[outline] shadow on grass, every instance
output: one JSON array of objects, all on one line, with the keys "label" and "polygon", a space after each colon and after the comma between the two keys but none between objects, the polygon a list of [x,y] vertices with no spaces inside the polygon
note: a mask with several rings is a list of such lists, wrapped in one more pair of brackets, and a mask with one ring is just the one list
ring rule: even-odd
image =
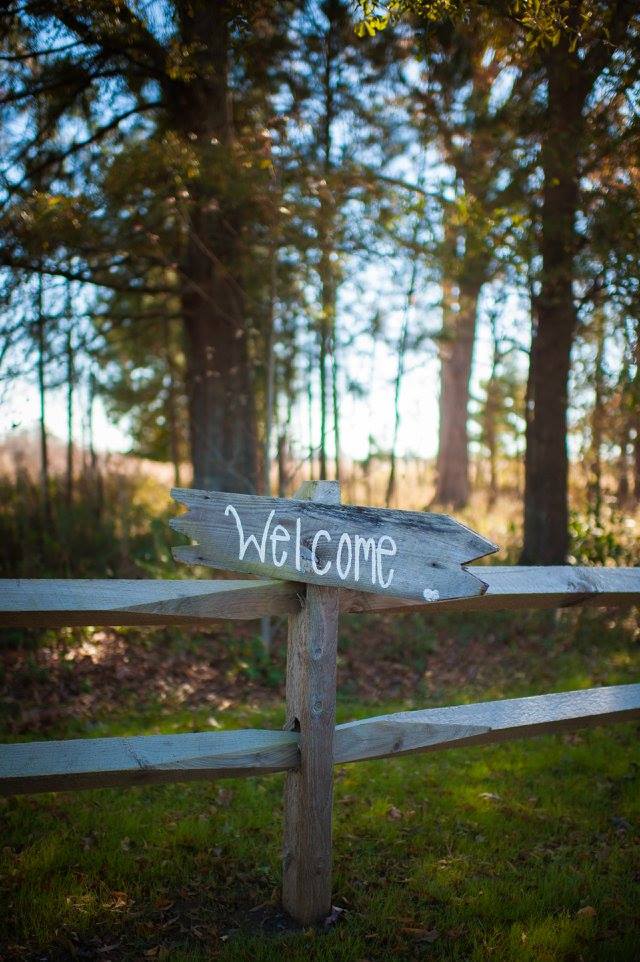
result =
[{"label": "shadow on grass", "polygon": [[428,958],[442,960],[633,960],[640,937],[637,909],[640,754],[635,726],[629,724],[579,735],[545,737],[527,742],[340,767],[336,775],[335,902],[346,910],[344,920],[330,932],[283,932],[278,920],[282,777],[10,799],[2,807],[5,847],[2,855],[3,957],[10,959],[138,959],[373,960]]},{"label": "shadow on grass", "polygon": [[[346,910],[342,922],[326,933],[280,931],[279,914],[282,776],[14,798],[0,802],[0,906],[0,958],[36,962],[81,959],[130,962],[151,958],[182,962],[221,959],[232,962],[437,960],[519,962],[635,962],[640,936],[636,897],[640,875],[640,751],[636,725],[626,724],[582,733],[342,766],[336,770],[335,811],[334,902]],[[465,634],[463,622],[450,618],[429,627],[430,652],[419,653],[424,621],[365,623],[351,677],[368,668],[372,680],[358,697],[341,690],[339,720],[407,708],[635,680],[640,662],[634,616],[564,613],[559,619],[494,619]],[[280,699],[260,708],[237,704],[224,710],[206,701],[159,703],[143,686],[137,702],[118,697],[118,685],[111,681],[109,702],[92,701],[92,711],[60,718],[36,738],[200,730],[210,727],[280,727],[284,716]],[[412,664],[396,694],[379,702],[392,665],[402,665],[403,651]],[[342,656],[357,644],[347,623]],[[426,656],[424,672],[412,663]],[[162,675],[160,646],[155,674]]]}]

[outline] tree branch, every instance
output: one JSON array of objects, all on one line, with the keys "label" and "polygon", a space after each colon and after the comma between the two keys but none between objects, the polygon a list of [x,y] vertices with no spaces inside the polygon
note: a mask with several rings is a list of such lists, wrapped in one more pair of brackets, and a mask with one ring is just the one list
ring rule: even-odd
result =
[{"label": "tree branch", "polygon": [[[114,118],[106,124],[96,129],[94,133],[83,141],[73,143],[69,148],[32,168],[28,172],[30,178],[36,177],[49,167],[55,164],[61,164],[69,157],[98,141],[110,131],[118,127],[121,122],[137,114],[160,107],[162,105],[160,101],[144,103],[133,108]],[[29,148],[35,145],[36,141],[32,141]]]},{"label": "tree branch", "polygon": [[0,249],[0,260],[5,267],[26,272],[31,274],[62,278],[88,284],[122,293],[167,294],[175,294],[175,288],[170,286],[125,283],[109,276],[104,277],[97,273],[93,275],[56,266],[49,267],[36,261],[32,262],[22,258],[13,257]]}]

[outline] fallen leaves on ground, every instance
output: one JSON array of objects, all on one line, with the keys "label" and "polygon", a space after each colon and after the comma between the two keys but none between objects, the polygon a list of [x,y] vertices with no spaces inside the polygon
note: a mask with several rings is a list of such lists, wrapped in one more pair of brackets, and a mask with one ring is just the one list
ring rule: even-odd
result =
[{"label": "fallen leaves on ground", "polygon": [[581,917],[591,918],[596,916],[596,910],[592,905],[588,905],[581,908],[576,912],[576,916]]}]

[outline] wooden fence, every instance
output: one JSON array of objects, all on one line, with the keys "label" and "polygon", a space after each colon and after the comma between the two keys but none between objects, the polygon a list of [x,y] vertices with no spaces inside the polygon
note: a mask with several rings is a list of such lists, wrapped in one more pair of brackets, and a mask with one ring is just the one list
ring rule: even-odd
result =
[{"label": "wooden fence", "polygon": [[[7,744],[0,747],[0,791],[4,794],[57,791],[287,772],[284,810],[283,905],[300,924],[314,923],[331,911],[331,833],[333,764],[469,745],[482,744],[640,717],[640,683],[385,715],[335,726],[337,628],[340,613],[387,610],[488,611],[592,605],[632,605],[640,602],[640,568],[524,567],[483,566],[472,569],[488,587],[483,595],[425,603],[377,594],[278,580],[244,581],[0,580],[0,626],[203,625],[219,619],[254,619],[271,615],[289,616],[286,693],[287,721],[284,731],[251,730]],[[336,488],[320,482],[305,494],[320,502],[328,497],[335,502]]]}]

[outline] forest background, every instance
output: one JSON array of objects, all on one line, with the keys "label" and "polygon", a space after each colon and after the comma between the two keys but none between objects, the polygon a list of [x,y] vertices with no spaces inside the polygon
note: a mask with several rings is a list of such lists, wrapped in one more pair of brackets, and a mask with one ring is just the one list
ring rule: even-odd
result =
[{"label": "forest background", "polygon": [[[307,478],[340,478],[344,502],[449,511],[502,547],[487,563],[638,565],[640,513],[640,11],[630,0],[7,0],[0,7],[0,572],[2,578],[190,578],[195,572],[171,558],[171,484],[289,496]],[[347,914],[331,931],[268,936],[280,905],[282,784],[278,777],[31,796],[0,801],[0,956],[13,960],[304,960],[356,962],[430,958],[444,962],[626,962],[636,959],[640,773],[637,726],[629,725],[338,768],[334,787],[335,904]],[[3,741],[282,726],[286,661],[286,618],[266,623],[214,623],[205,628],[6,630],[0,636],[0,725]],[[570,607],[560,611],[344,615],[339,622],[337,721],[401,710],[638,681],[639,611]]]},{"label": "forest background", "polygon": [[[10,4],[2,19],[1,347],[4,423],[3,574],[79,569],[89,513],[106,539],[124,540],[123,502],[140,500],[131,481],[128,496],[101,451],[112,442],[139,458],[171,463],[174,480],[205,488],[290,494],[301,477],[339,477],[350,500],[487,515],[488,533],[527,563],[630,559],[640,487],[640,356],[638,130],[638,13],[634,3],[474,3],[224,2],[212,13],[207,3],[100,3]],[[40,410],[36,450],[24,433]]]}]

